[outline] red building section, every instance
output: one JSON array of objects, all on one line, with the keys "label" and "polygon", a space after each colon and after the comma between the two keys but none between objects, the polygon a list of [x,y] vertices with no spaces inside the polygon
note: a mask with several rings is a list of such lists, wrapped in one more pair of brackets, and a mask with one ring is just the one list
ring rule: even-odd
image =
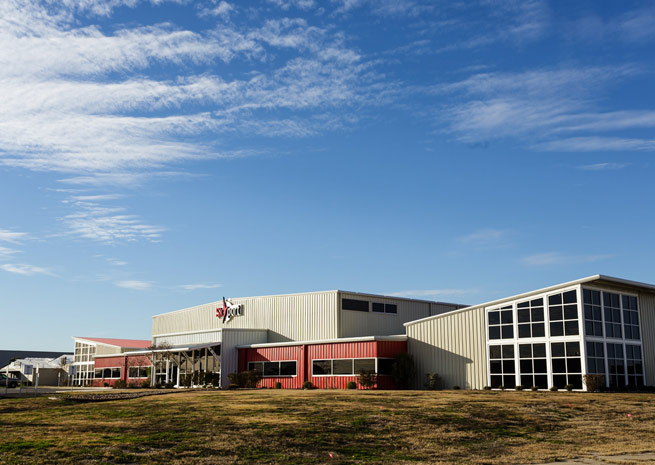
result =
[{"label": "red building section", "polygon": [[[372,340],[359,342],[301,343],[296,345],[238,348],[239,372],[264,368],[264,376],[258,386],[273,388],[276,382],[280,382],[282,388],[300,389],[305,381],[310,381],[314,387],[322,389],[345,389],[348,382],[353,381],[357,383],[359,367],[379,372],[375,389],[395,389],[396,387],[390,374],[391,361],[396,354],[407,352],[407,340],[399,341]],[[295,362],[295,375],[283,375],[284,371],[291,372],[294,364],[287,362]],[[276,376],[276,364],[266,362],[280,362],[278,370],[282,373]],[[265,362],[259,366],[257,362]]]},{"label": "red building section", "polygon": [[106,385],[113,386],[117,381],[122,380],[129,384],[133,382],[139,383],[151,380],[148,376],[148,369],[152,364],[149,358],[143,355],[134,355],[128,356],[125,354],[108,357],[96,357],[94,362],[96,373],[93,382],[93,386],[101,387]]}]

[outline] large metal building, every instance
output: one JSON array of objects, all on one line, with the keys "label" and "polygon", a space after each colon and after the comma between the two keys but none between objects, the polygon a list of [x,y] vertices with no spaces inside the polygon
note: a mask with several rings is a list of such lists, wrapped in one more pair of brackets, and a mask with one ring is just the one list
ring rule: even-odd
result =
[{"label": "large metal building", "polygon": [[276,382],[287,388],[300,388],[307,380],[319,388],[343,388],[362,369],[377,372],[379,388],[394,388],[390,375],[393,356],[407,351],[414,359],[418,372],[413,386],[420,388],[427,374],[439,374],[445,387],[458,386],[469,389],[512,387],[519,385],[544,389],[569,386],[584,390],[583,374],[604,375],[608,387],[621,388],[655,385],[655,286],[599,275],[586,278],[482,304],[471,306],[340,291],[330,291],[224,300],[153,316],[152,345],[149,349],[119,354],[96,355],[95,384],[108,383],[97,376],[107,372],[127,382],[148,379],[152,382],[186,386],[210,383],[228,387],[228,374],[255,369],[263,374],[261,386],[272,387]]}]

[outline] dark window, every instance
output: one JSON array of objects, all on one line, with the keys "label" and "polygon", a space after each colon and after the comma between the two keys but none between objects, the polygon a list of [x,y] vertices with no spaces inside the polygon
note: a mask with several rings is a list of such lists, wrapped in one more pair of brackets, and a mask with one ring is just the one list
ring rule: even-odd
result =
[{"label": "dark window", "polygon": [[502,386],[506,388],[512,388],[516,385],[516,380],[515,376],[516,370],[514,355],[514,345],[504,345],[500,346],[489,346],[490,372],[491,387],[498,388]]},{"label": "dark window", "polygon": [[385,309],[385,305],[383,303],[379,303],[373,302],[372,305],[372,311],[375,312],[384,313]]},{"label": "dark window", "polygon": [[251,371],[257,371],[263,374],[263,362],[249,362],[248,366],[248,370]]},{"label": "dark window", "polygon": [[269,377],[273,377],[278,376],[280,375],[280,371],[279,362],[264,362],[264,376]]},{"label": "dark window", "polygon": [[583,291],[585,326],[586,336],[594,336],[601,337],[603,336],[602,325],[602,317],[601,306],[600,291],[585,289]]},{"label": "dark window", "polygon": [[397,313],[397,305],[395,304],[385,304],[385,312],[388,313],[393,313],[393,314]]},{"label": "dark window", "polygon": [[296,362],[294,361],[287,361],[285,362],[280,362],[280,375],[283,376],[296,376],[297,372],[296,366]]},{"label": "dark window", "polygon": [[603,302],[605,321],[605,332],[607,338],[616,338],[621,339],[623,336],[621,326],[621,315],[619,294],[616,294],[607,292],[603,292]]},{"label": "dark window", "polygon": [[550,323],[550,336],[554,337],[575,335],[579,335],[578,312],[576,291],[568,291],[562,294],[556,294],[548,297],[549,305],[548,311]]},{"label": "dark window", "polygon": [[562,388],[569,384],[575,389],[582,389],[582,384],[580,350],[579,342],[575,342],[557,343],[551,343],[551,353],[552,363],[553,383],[557,388]]},{"label": "dark window", "polygon": [[489,339],[511,339],[514,337],[513,324],[513,313],[512,306],[507,306],[500,309],[496,309],[488,312],[488,329]]},{"label": "dark window", "polygon": [[333,375],[353,375],[353,359],[337,359],[333,361]]},{"label": "dark window", "polygon": [[625,339],[640,340],[639,323],[639,316],[636,297],[622,295],[623,311],[623,318]]},{"label": "dark window", "polygon": [[313,375],[332,375],[332,369],[331,360],[314,360],[312,365],[313,371],[312,370]]},{"label": "dark window", "polygon": [[604,346],[602,342],[587,341],[586,345],[587,353],[587,372],[590,374],[596,374],[605,375],[604,354]]},{"label": "dark window", "polygon": [[524,387],[529,388],[535,386],[541,389],[548,389],[547,378],[547,364],[545,343],[539,344],[519,344],[519,353],[520,361],[519,366],[521,377],[521,383]]},{"label": "dark window", "polygon": [[623,344],[615,344],[607,343],[608,374],[610,387],[617,389],[623,389],[626,383],[625,376],[625,364],[623,348]]},{"label": "dark window", "polygon": [[354,373],[357,374],[363,370],[368,371],[375,372],[375,359],[354,359]]},{"label": "dark window", "polygon": [[369,302],[364,300],[350,299],[342,298],[342,310],[349,310],[365,312],[369,312]]},{"label": "dark window", "polygon": [[378,360],[378,374],[381,375],[390,375],[392,374],[394,359],[380,358]]},{"label": "dark window", "polygon": [[522,302],[518,304],[518,334],[519,338],[545,337],[543,299],[535,299],[530,301]]}]

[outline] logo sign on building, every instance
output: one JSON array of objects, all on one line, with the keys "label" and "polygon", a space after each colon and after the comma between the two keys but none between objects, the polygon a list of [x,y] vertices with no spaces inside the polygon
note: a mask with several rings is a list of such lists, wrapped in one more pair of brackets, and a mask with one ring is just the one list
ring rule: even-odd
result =
[{"label": "logo sign on building", "polygon": [[232,303],[229,299],[226,300],[223,296],[223,301],[222,306],[216,309],[216,317],[221,318],[223,323],[229,322],[232,318],[237,316],[241,316],[241,305]]}]

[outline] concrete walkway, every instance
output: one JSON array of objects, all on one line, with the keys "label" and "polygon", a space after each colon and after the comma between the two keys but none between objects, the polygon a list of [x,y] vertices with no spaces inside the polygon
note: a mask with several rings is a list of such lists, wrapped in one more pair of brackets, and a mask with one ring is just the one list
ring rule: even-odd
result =
[{"label": "concrete walkway", "polygon": [[645,452],[647,453],[626,454],[609,456],[601,455],[589,458],[581,458],[558,462],[551,462],[547,464],[538,464],[541,465],[606,465],[610,464],[625,465],[632,465],[636,464],[640,465],[647,464],[655,464],[655,452]]}]

